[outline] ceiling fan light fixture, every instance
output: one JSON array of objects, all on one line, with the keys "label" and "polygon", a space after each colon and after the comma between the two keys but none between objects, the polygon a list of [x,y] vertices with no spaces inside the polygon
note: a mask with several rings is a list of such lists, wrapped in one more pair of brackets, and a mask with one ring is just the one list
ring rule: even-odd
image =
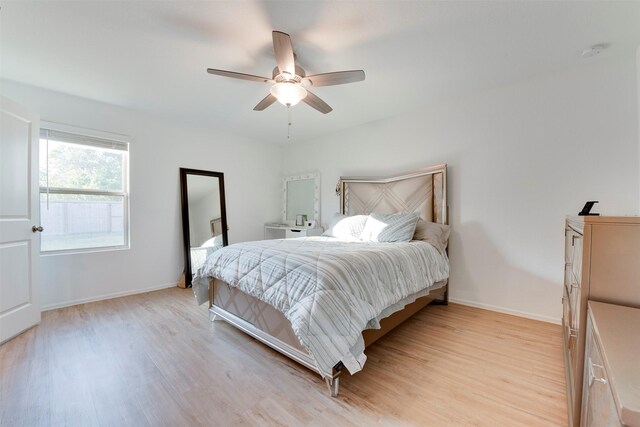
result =
[{"label": "ceiling fan light fixture", "polygon": [[279,102],[284,105],[294,106],[307,96],[307,90],[298,83],[290,82],[281,82],[273,85],[270,90],[271,94],[276,97]]}]

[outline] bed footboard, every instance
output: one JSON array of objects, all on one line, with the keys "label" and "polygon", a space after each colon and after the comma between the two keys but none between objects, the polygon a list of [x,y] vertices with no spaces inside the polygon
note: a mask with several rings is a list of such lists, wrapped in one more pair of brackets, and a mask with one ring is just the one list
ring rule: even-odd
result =
[{"label": "bed footboard", "polygon": [[[251,313],[244,313],[238,306],[251,307],[260,314],[269,309],[262,306],[266,304],[218,280],[211,280],[210,285],[210,298],[209,317],[210,321],[221,319],[296,362],[315,372],[319,373],[312,358],[303,349],[299,342],[293,342],[290,334],[284,333],[281,326],[271,331],[270,325],[288,322],[280,312],[282,319],[278,322],[271,316],[271,322],[264,322],[260,317],[253,317]],[[447,284],[418,299],[404,308],[381,320],[381,329],[370,329],[362,332],[366,348],[407,319],[430,303],[435,303],[440,299],[446,299]],[[337,397],[339,390],[339,377],[343,367],[342,363],[338,363],[333,369],[332,375],[324,378],[331,397]],[[238,301],[239,297],[246,301]]]}]

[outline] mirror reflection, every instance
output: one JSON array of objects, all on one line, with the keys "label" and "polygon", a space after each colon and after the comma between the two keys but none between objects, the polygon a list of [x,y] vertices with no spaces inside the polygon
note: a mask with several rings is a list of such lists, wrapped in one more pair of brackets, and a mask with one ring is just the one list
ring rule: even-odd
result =
[{"label": "mirror reflection", "polygon": [[319,202],[320,174],[317,172],[300,175],[296,175],[288,176],[283,178],[283,199],[282,218],[283,222],[292,225],[304,225],[298,222],[314,221],[319,222]]},{"label": "mirror reflection", "polygon": [[296,215],[305,215],[307,219],[314,219],[314,189],[315,183],[313,179],[305,179],[303,180],[287,181],[287,198],[286,219],[290,221],[296,220]]},{"label": "mirror reflection", "polygon": [[188,169],[181,169],[181,182],[183,218],[183,227],[185,251],[185,283],[188,287],[191,283],[192,277],[203,264],[210,254],[227,244],[227,240],[224,195],[223,173]]}]

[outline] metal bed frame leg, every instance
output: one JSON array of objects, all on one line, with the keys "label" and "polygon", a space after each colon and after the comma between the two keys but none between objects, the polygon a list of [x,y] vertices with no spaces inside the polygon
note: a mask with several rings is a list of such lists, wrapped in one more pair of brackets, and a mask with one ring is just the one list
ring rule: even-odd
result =
[{"label": "metal bed frame leg", "polygon": [[210,322],[214,322],[217,318],[218,316],[214,313],[210,311],[209,312],[209,320]]},{"label": "metal bed frame leg", "polygon": [[329,391],[331,397],[337,397],[337,396],[339,392],[339,378],[325,378]]},{"label": "metal bed frame leg", "polygon": [[448,290],[448,283],[444,293],[441,299],[437,299],[433,300],[432,304],[435,305],[442,305],[447,306],[449,305]]},{"label": "metal bed frame leg", "polygon": [[343,366],[341,362],[333,368],[332,377],[326,377],[325,380],[331,397],[337,397],[339,392],[339,377]]}]

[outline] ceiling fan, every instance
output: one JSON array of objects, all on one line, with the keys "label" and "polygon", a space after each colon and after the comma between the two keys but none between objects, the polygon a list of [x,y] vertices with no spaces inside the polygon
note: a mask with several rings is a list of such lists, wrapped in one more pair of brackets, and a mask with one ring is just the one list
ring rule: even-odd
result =
[{"label": "ceiling fan", "polygon": [[363,70],[353,70],[318,74],[306,76],[305,70],[295,64],[295,58],[290,37],[288,34],[278,31],[272,31],[273,44],[277,65],[273,70],[272,78],[216,69],[208,68],[207,73],[239,79],[273,84],[268,95],[254,107],[254,111],[261,111],[273,104],[276,100],[289,107],[302,101],[324,114],[331,112],[332,108],[320,98],[307,89],[311,87],[337,85],[361,81],[365,79],[365,74]]}]

